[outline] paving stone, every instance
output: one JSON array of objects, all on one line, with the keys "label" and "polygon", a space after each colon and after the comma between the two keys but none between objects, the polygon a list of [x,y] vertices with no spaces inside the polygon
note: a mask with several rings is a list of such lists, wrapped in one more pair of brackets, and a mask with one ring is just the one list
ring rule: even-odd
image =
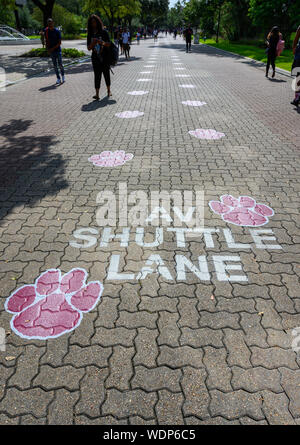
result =
[{"label": "paving stone", "polygon": [[53,368],[48,365],[42,365],[40,371],[40,372],[34,380],[33,383],[34,386],[40,386],[48,390],[51,389],[56,389],[64,388],[71,391],[74,390],[79,389],[79,383],[84,374],[85,373],[83,369],[77,369],[72,366],[67,365],[57,368]]},{"label": "paving stone", "polygon": [[[25,416],[21,416],[21,425],[44,425],[47,423],[47,419],[46,417],[42,418],[36,418],[31,415],[23,415]],[[1,421],[0,423],[1,425]]]},{"label": "paving stone", "polygon": [[[105,389],[104,384],[109,372],[108,368],[100,369],[94,366],[89,366],[83,378],[80,383],[80,397],[75,407],[76,417],[80,417],[79,414],[85,414],[90,417],[99,417],[101,413],[100,408],[105,398]],[[75,424],[77,421],[75,418]],[[93,390],[91,391],[91,387]]]},{"label": "paving stone", "polygon": [[95,334],[92,339],[92,344],[98,344],[104,347],[119,345],[126,346],[124,347],[129,347],[133,345],[133,341],[136,334],[136,330],[124,328],[125,327],[117,327],[113,329],[109,329],[101,327],[95,329]]},{"label": "paving stone", "polygon": [[185,398],[183,406],[183,412],[185,416],[197,416],[201,418],[205,418],[209,416],[208,405],[209,407],[210,398],[205,382],[207,375],[206,371],[203,369],[194,369],[189,367],[185,367],[183,373],[182,386]]},{"label": "paving stone", "polygon": [[215,329],[220,329],[230,327],[234,329],[239,329],[240,327],[239,322],[239,318],[237,314],[232,314],[228,312],[224,312],[212,313],[202,311],[200,315],[200,321],[199,323],[200,327],[209,327]]},{"label": "paving stone", "polygon": [[163,389],[158,392],[159,396],[159,399],[155,409],[157,416],[159,425],[183,425],[184,421],[182,411],[182,405],[184,400],[183,395],[179,393],[175,394]]},{"label": "paving stone", "polygon": [[99,345],[95,345],[84,347],[75,345],[71,345],[68,352],[65,356],[63,360],[64,364],[72,365],[73,367],[78,368],[84,367],[90,365],[95,365],[99,367],[104,367],[108,366],[108,360],[112,353],[112,348],[105,348]]},{"label": "paving stone", "polygon": [[156,367],[156,360],[159,353],[158,347],[156,341],[158,334],[158,330],[152,330],[145,328],[139,328],[138,333],[135,339],[136,354],[133,359],[134,365],[143,365],[147,367]]},{"label": "paving stone", "polygon": [[226,361],[227,353],[226,349],[217,349],[210,347],[204,348],[204,353],[203,362],[205,366],[208,373],[208,377],[206,382],[208,389],[219,389],[225,392],[232,391],[231,383],[230,383],[232,375],[231,376],[231,371]]},{"label": "paving stone", "polygon": [[236,391],[229,393],[223,393],[217,390],[212,390],[210,393],[211,397],[210,410],[213,416],[220,416],[224,417],[228,419],[235,419],[239,418],[243,416],[248,416],[254,419],[259,420],[263,420],[264,416],[261,409],[262,407],[262,402],[259,393],[251,394],[245,391],[241,390]]},{"label": "paving stone", "polygon": [[73,419],[74,407],[76,403],[79,398],[79,392],[70,392],[64,389],[60,389],[55,392],[55,397],[49,406],[48,413],[48,423],[51,425],[68,425],[73,424]]},{"label": "paving stone", "polygon": [[119,420],[115,418],[112,416],[104,416],[98,417],[94,419],[90,419],[90,418],[83,415],[79,416],[75,416],[75,424],[78,425],[128,425],[128,420],[126,419]]},{"label": "paving stone", "polygon": [[155,314],[151,314],[145,311],[135,312],[131,313],[127,311],[121,311],[118,319],[115,326],[121,326],[130,329],[138,328],[142,327],[146,327],[150,329],[155,329],[156,325],[157,315]]},{"label": "paving stone", "polygon": [[261,324],[261,317],[258,313],[254,314],[242,313],[241,315],[241,319],[240,323],[245,333],[245,341],[248,346],[258,346],[263,348],[268,346],[266,339],[267,335]]},{"label": "paving stone", "polygon": [[289,411],[292,413],[293,417],[300,418],[300,369],[295,370],[293,371],[289,369],[285,368],[280,368],[281,380],[281,384],[283,388],[289,399]]},{"label": "paving stone", "polygon": [[31,414],[36,417],[42,417],[46,416],[48,404],[52,401],[53,397],[53,392],[47,391],[47,392],[40,388],[36,388],[23,391],[21,391],[16,388],[8,388],[4,397],[0,403],[0,411],[4,411],[8,414],[12,416],[27,414]]},{"label": "paving stone", "polygon": [[246,344],[244,334],[240,331],[236,331],[231,329],[227,329],[223,331],[225,332],[224,343],[226,347],[228,352],[227,363],[231,366],[236,365],[247,368],[247,367],[251,367],[250,358],[251,353],[249,349]]},{"label": "paving stone", "polygon": [[109,361],[110,363],[110,374],[106,382],[107,388],[113,387],[122,390],[129,389],[129,382],[133,375],[132,360],[135,353],[134,348],[126,348],[122,346],[114,346],[112,354]]},{"label": "paving stone", "polygon": [[157,395],[154,393],[147,393],[141,390],[136,390],[121,392],[115,389],[111,389],[107,391],[107,397],[103,405],[102,409],[103,415],[112,415],[118,418],[126,417],[131,416],[138,415],[146,419],[154,417],[154,407],[156,403],[157,399]]},{"label": "paving stone", "polygon": [[17,417],[13,417],[13,418],[8,416],[4,414],[0,414],[0,425],[18,425],[19,423],[19,418]]},{"label": "paving stone", "polygon": [[203,353],[201,349],[197,349],[187,346],[176,347],[174,348],[167,346],[163,345],[160,349],[160,354],[158,357],[157,361],[159,365],[164,365],[169,366],[172,368],[180,368],[184,366],[191,366],[197,368],[203,367],[202,359]]},{"label": "paving stone", "polygon": [[149,369],[138,365],[135,369],[135,374],[133,378],[131,383],[133,389],[138,388],[142,389],[148,392],[155,391],[162,389],[166,389],[173,392],[181,392],[180,384],[181,374],[180,370],[173,370],[165,366],[161,366],[157,368]]},{"label": "paving stone", "polygon": [[273,392],[277,393],[282,392],[282,387],[280,383],[280,375],[278,369],[270,370],[263,367],[257,367],[246,370],[238,367],[233,367],[232,369],[233,377],[231,382],[234,390],[242,389],[249,392],[254,392],[261,391],[267,389]]},{"label": "paving stone", "polygon": [[181,328],[182,334],[180,338],[180,343],[183,345],[189,345],[193,347],[198,348],[205,346],[222,347],[223,345],[222,341],[223,335],[222,331],[209,328],[205,328],[191,329],[187,327]]},{"label": "paving stone", "polygon": [[177,313],[175,314],[164,311],[159,313],[158,326],[160,333],[157,340],[159,346],[160,345],[179,346],[180,330],[178,326],[179,315]]},{"label": "paving stone", "polygon": [[284,393],[278,394],[268,391],[261,392],[263,402],[263,406],[262,408],[267,420],[270,425],[294,425],[295,422],[289,410],[289,401],[287,397]]},{"label": "paving stone", "polygon": [[287,367],[293,369],[299,369],[295,359],[295,354],[292,350],[285,350],[281,348],[277,347],[273,347],[266,349],[256,347],[252,347],[251,361],[254,366],[262,366],[268,369],[273,369],[277,368],[281,366]]},{"label": "paving stone", "polygon": [[33,346],[35,345],[27,345],[23,353],[18,359],[16,371],[9,381],[9,386],[16,386],[21,389],[26,389],[30,388],[32,379],[38,374],[39,360],[41,356],[45,352],[44,348]]},{"label": "paving stone", "polygon": [[239,425],[239,421],[237,420],[233,420],[231,421],[226,419],[222,417],[219,417],[209,418],[205,420],[202,420],[194,416],[190,416],[185,418],[186,424],[189,425]]}]

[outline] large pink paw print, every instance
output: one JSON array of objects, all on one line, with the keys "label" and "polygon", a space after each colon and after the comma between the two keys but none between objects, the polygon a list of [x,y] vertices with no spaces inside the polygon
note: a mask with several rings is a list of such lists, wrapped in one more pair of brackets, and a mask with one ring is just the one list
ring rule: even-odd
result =
[{"label": "large pink paw print", "polygon": [[103,289],[103,285],[98,281],[86,283],[87,273],[84,269],[76,268],[61,276],[61,271],[58,269],[50,269],[40,275],[33,285],[26,285],[21,287],[9,296],[5,304],[6,311],[15,314],[11,320],[11,328],[18,336],[29,339],[39,339],[43,340],[58,337],[73,330],[80,325],[82,318],[82,313],[91,311],[97,304],[101,296]]},{"label": "large pink paw print", "polygon": [[265,225],[269,221],[268,217],[273,216],[274,212],[272,208],[264,204],[256,203],[255,199],[247,196],[241,196],[237,199],[230,195],[222,195],[219,201],[210,201],[209,205],[213,212],[221,216],[224,221],[240,226],[248,226],[252,227]]},{"label": "large pink paw print", "polygon": [[96,166],[107,167],[113,167],[123,165],[129,160],[133,159],[133,154],[131,153],[125,153],[125,151],[121,150],[113,152],[109,151],[104,151],[98,155],[94,155],[87,159],[91,162]]}]

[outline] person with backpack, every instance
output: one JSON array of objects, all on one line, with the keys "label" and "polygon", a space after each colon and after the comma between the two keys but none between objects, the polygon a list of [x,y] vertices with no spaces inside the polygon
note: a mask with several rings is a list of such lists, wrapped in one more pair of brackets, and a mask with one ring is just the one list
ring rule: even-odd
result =
[{"label": "person with backpack", "polygon": [[185,30],[183,32],[184,37],[186,41],[186,53],[191,52],[191,46],[193,31],[190,24],[189,24]]},{"label": "person with backpack", "polygon": [[94,73],[94,81],[96,93],[93,97],[95,100],[99,100],[99,95],[102,73],[103,73],[107,89],[107,95],[108,97],[112,96],[111,90],[110,69],[111,55],[110,48],[111,44],[108,32],[104,28],[101,19],[97,15],[93,14],[88,18],[87,31],[87,49],[92,51],[92,56],[91,56]]},{"label": "person with backpack", "polygon": [[128,29],[125,27],[123,32],[122,34],[123,48],[126,59],[130,59],[130,32],[126,30]]},{"label": "person with backpack", "polygon": [[[47,22],[47,26],[44,31],[44,34],[46,42],[46,46],[48,53],[51,57],[53,65],[57,78],[56,85],[60,85],[60,84],[65,82],[64,67],[63,68],[61,49],[61,34],[59,30],[54,27],[54,22],[52,18],[48,18]],[[61,77],[60,79],[59,68],[60,69]]]},{"label": "person with backpack", "polygon": [[267,59],[266,73],[265,75],[267,79],[268,77],[269,69],[271,64],[273,70],[272,77],[273,79],[275,76],[275,68],[276,70],[275,64],[276,58],[278,54],[278,44],[281,39],[282,41],[282,35],[279,30],[278,26],[274,26],[269,33],[267,37],[267,54],[268,58]]},{"label": "person with backpack", "polygon": [[296,33],[295,38],[293,42],[293,48],[294,60],[292,66],[292,75],[296,75],[295,86],[295,96],[291,104],[296,106],[297,107],[299,106],[300,102],[300,26],[299,26]]}]

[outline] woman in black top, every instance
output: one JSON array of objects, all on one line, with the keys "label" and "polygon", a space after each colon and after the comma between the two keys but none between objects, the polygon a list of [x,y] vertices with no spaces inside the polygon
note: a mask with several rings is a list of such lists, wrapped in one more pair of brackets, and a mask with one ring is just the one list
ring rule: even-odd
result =
[{"label": "woman in black top", "polygon": [[89,17],[87,26],[88,30],[87,39],[87,46],[88,50],[92,50],[92,62],[94,73],[94,79],[95,83],[96,95],[92,97],[99,101],[99,93],[101,81],[102,73],[103,73],[105,80],[107,88],[107,96],[112,96],[110,88],[111,83],[110,80],[110,51],[109,53],[110,40],[108,32],[103,28],[103,24],[101,20],[98,16],[93,14]]},{"label": "woman in black top", "polygon": [[271,30],[267,37],[267,45],[268,43],[267,53],[268,57],[267,62],[266,73],[266,77],[269,77],[268,76],[270,65],[272,66],[273,70],[272,78],[276,77],[275,76],[275,62],[277,55],[277,45],[281,37],[278,26],[274,26]]}]

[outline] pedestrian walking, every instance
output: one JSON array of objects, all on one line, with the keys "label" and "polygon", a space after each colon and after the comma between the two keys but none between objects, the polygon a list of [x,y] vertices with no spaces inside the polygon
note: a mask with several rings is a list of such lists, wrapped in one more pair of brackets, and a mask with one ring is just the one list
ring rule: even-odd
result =
[{"label": "pedestrian walking", "polygon": [[45,37],[44,30],[41,30],[39,33],[41,41],[42,46],[44,49],[45,45]]},{"label": "pedestrian walking", "polygon": [[294,59],[292,67],[292,74],[296,76],[295,85],[295,95],[294,100],[290,103],[298,107],[300,103],[300,25],[297,30],[295,38],[293,42],[293,49]]},{"label": "pedestrian walking", "polygon": [[266,74],[266,78],[268,78],[268,75],[270,66],[272,66],[273,71],[272,76],[273,79],[275,76],[275,69],[276,69],[275,65],[277,54],[277,46],[279,41],[282,37],[282,36],[279,30],[278,26],[274,26],[269,33],[267,37],[267,43],[268,47],[267,50],[267,54],[268,58],[267,59]]},{"label": "pedestrian walking", "polygon": [[89,17],[88,21],[87,30],[88,30],[87,37],[87,48],[92,51],[92,56],[91,56],[94,73],[94,82],[96,93],[93,97],[95,100],[99,100],[99,94],[101,82],[102,73],[103,73],[107,89],[107,96],[112,96],[110,86],[111,86],[110,73],[110,55],[109,48],[111,44],[108,32],[103,28],[103,24],[101,20],[97,15],[94,14]]},{"label": "pedestrian walking", "polygon": [[136,36],[137,41],[137,45],[141,44],[140,43],[141,34],[138,30]]},{"label": "pedestrian walking", "polygon": [[129,59],[130,57],[130,32],[126,30],[128,29],[126,28],[124,28],[124,32],[122,34],[123,48],[126,59]]},{"label": "pedestrian walking", "polygon": [[[44,31],[44,34],[46,43],[46,47],[50,56],[51,56],[52,61],[57,78],[56,85],[60,85],[60,84],[65,82],[64,68],[62,63],[61,42],[61,34],[59,30],[54,27],[54,22],[52,18],[47,19],[47,26]],[[60,74],[59,72],[60,69]],[[61,78],[60,76],[61,73]]]},{"label": "pedestrian walking", "polygon": [[186,42],[186,53],[191,52],[191,43],[192,39],[193,31],[190,24],[189,24],[185,30],[183,32]]}]

